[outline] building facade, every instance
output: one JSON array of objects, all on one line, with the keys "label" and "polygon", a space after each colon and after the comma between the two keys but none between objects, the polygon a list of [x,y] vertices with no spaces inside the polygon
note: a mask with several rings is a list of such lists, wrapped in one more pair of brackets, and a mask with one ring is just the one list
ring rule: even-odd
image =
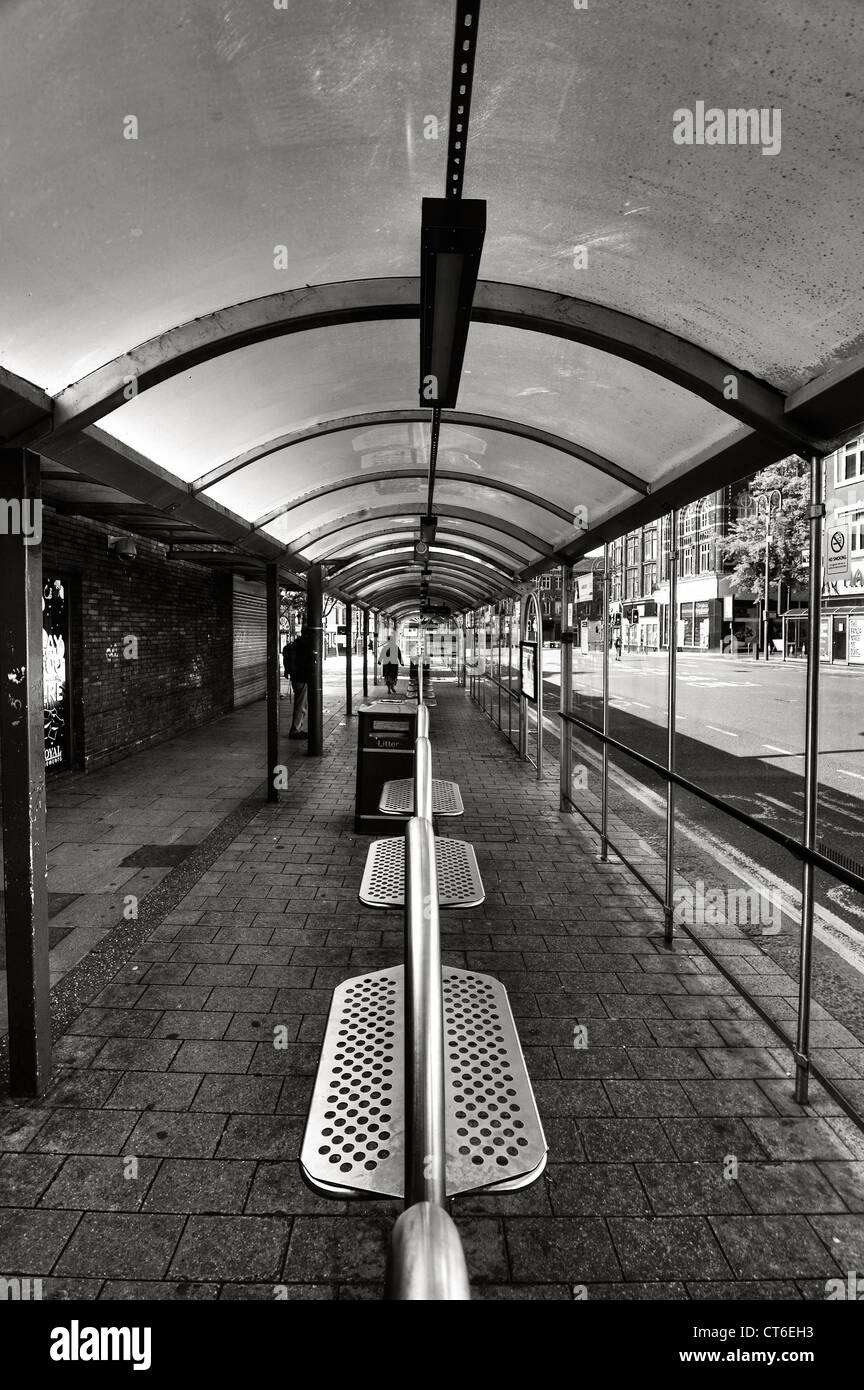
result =
[{"label": "building facade", "polygon": [[848,563],[844,574],[823,573],[820,654],[823,661],[853,665],[864,664],[864,435],[848,441],[825,460],[826,526],[828,530],[837,526],[846,527],[848,539]]},{"label": "building facade", "polygon": [[[679,513],[679,572],[675,621],[677,646],[684,650],[753,654],[760,639],[760,599],[755,595],[734,593],[731,586],[732,565],[724,560],[720,543],[748,503],[747,479],[693,502]],[[657,651],[669,646],[669,517],[663,517],[610,543],[610,623],[614,634],[620,632],[625,651]],[[573,621],[579,624],[581,647],[589,650],[601,646],[602,588],[599,562],[586,559],[574,566],[574,575],[595,572],[591,599],[573,602]],[[545,641],[560,638],[563,604],[560,569],[542,575],[539,582]],[[776,610],[776,597],[772,592],[771,604]]]}]

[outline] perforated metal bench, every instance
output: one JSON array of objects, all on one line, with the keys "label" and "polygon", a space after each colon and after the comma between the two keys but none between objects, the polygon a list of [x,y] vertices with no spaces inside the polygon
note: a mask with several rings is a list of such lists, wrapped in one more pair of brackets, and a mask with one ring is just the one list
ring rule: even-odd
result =
[{"label": "perforated metal bench", "polygon": [[[404,966],[345,980],[334,992],[301,1153],[301,1167],[309,1184],[331,1197],[370,1196],[404,1198]],[[539,1176],[546,1164],[547,1146],[504,985],[485,974],[443,967],[446,1094],[446,1184],[448,1197],[484,1190],[505,1192],[528,1185]]]},{"label": "perforated metal bench", "polygon": [[[415,806],[414,783],[413,778],[391,780],[384,784],[378,810],[383,814],[402,815],[413,815]],[[432,814],[444,817],[454,817],[464,815],[464,807],[459,787],[456,782],[432,778]]]},{"label": "perforated metal bench", "polygon": [[[435,848],[439,903],[441,907],[477,907],[485,901],[485,894],[473,847],[464,841],[436,836]],[[405,898],[405,840],[400,836],[376,840],[370,845],[359,892],[360,899],[366,906],[386,908],[404,907]]]}]

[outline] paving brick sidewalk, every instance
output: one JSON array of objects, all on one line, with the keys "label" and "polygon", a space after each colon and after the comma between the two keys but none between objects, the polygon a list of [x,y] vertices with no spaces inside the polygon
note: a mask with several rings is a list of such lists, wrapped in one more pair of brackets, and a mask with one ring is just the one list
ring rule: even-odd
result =
[{"label": "paving brick sidewalk", "polygon": [[[443,915],[445,962],[494,974],[507,985],[549,1141],[550,1161],[544,1178],[521,1193],[464,1200],[455,1206],[477,1299],[572,1299],[586,1285],[589,1298],[825,1298],[825,1281],[864,1268],[864,1138],[823,1094],[804,1113],[792,1103],[788,1058],[772,1034],[690,942],[664,949],[658,908],[620,865],[598,863],[595,843],[576,818],[558,813],[552,786],[538,782],[464,692],[440,681],[432,728],[434,773],[460,782],[467,813],[454,832],[474,842],[488,894],[484,908]],[[354,723],[333,730],[322,762],[306,759],[302,745],[285,745],[293,776],[279,806],[263,807],[60,1042],[56,1082],[40,1103],[0,1108],[0,1246],[5,1273],[43,1276],[46,1297],[273,1298],[276,1285],[294,1299],[378,1299],[395,1203],[336,1203],[315,1196],[300,1180],[297,1157],[331,991],[341,979],[402,960],[401,915],[364,909],[356,898],[369,840],[353,834]],[[287,1047],[274,1048],[274,1027],[287,1027]]]},{"label": "paving brick sidewalk", "polygon": [[[52,987],[101,942],[122,917],[129,894],[141,901],[245,799],[260,789],[263,779],[262,753],[265,736],[265,705],[260,701],[96,771],[50,778],[47,785],[47,820],[50,962]],[[344,717],[344,660],[329,660],[324,669],[324,715],[326,727]],[[5,937],[0,930],[0,1034],[8,1027],[5,970]],[[291,718],[290,700],[280,706],[286,731]],[[3,845],[0,833],[0,919],[2,923],[2,879]],[[354,679],[362,684],[361,661],[354,661]]]}]

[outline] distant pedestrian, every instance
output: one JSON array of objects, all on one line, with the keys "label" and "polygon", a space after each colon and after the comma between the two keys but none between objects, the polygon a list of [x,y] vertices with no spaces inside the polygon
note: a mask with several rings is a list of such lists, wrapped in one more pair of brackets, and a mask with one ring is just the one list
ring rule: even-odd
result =
[{"label": "distant pedestrian", "polygon": [[308,701],[308,685],[312,676],[312,647],[311,634],[306,626],[297,639],[283,648],[283,659],[285,674],[290,681],[294,699],[291,728],[288,735],[289,739],[302,739],[308,737],[307,717]]},{"label": "distant pedestrian", "polygon": [[622,647],[622,640],[620,632],[619,630],[615,637],[614,644],[616,655],[615,659],[619,662],[621,661]]},{"label": "distant pedestrian", "polygon": [[389,694],[395,693],[399,666],[404,665],[403,658],[394,634],[392,632],[380,650],[379,659],[382,664],[382,673]]}]

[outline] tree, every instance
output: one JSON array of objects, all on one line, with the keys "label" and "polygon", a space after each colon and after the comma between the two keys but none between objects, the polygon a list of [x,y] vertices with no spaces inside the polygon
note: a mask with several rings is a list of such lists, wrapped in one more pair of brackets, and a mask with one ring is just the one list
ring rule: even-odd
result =
[{"label": "tree", "polygon": [[736,497],[738,516],[727,536],[718,542],[719,551],[736,566],[730,580],[732,590],[762,595],[764,588],[765,562],[765,510],[757,511],[756,497],[777,487],[783,498],[782,509],[771,514],[771,536],[769,552],[769,583],[785,585],[788,591],[806,586],[808,579],[809,523],[807,517],[809,501],[809,482],[806,463],[795,455],[766,468],[749,480],[745,491]]},{"label": "tree", "polygon": [[299,633],[305,617],[306,607],[306,596],[304,592],[282,588],[280,592],[280,631],[287,640],[293,641]]},{"label": "tree", "polygon": [[[297,636],[305,621],[307,605],[307,598],[305,592],[301,591],[289,590],[282,588],[280,606],[280,631],[292,640]],[[324,621],[337,603],[337,599],[324,595],[322,613]]]}]

